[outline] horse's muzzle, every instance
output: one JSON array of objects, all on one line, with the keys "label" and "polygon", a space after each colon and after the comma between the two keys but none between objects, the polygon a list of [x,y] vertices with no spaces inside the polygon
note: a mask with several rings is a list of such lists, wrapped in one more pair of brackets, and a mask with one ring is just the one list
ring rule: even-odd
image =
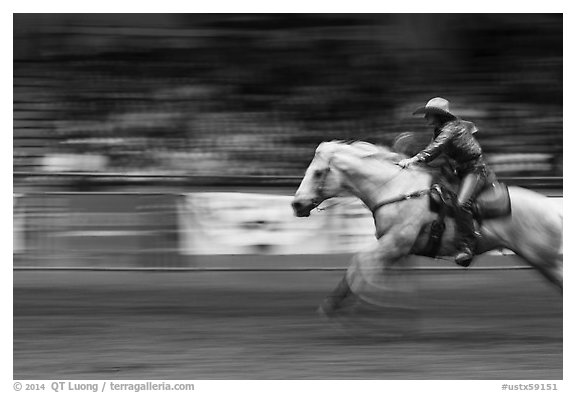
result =
[{"label": "horse's muzzle", "polygon": [[292,202],[292,206],[294,213],[297,217],[306,217],[310,216],[310,213],[313,207],[313,204],[306,204],[300,201],[296,200]]}]

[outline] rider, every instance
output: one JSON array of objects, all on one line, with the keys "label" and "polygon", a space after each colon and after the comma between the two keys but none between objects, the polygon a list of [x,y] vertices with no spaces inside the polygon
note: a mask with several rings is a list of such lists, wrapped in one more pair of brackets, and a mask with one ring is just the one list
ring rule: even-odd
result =
[{"label": "rider", "polygon": [[474,224],[472,210],[472,204],[479,193],[487,183],[491,181],[492,173],[487,167],[483,157],[481,147],[473,135],[478,130],[472,122],[462,120],[450,112],[449,103],[446,99],[439,97],[430,99],[425,106],[417,109],[413,114],[424,114],[427,124],[434,127],[434,139],[429,145],[413,157],[401,160],[398,165],[405,168],[412,164],[420,162],[428,163],[442,153],[446,154],[451,160],[455,161],[457,173],[461,181],[458,196],[458,207],[455,216],[459,235],[457,252],[455,256],[455,262],[463,266],[469,266],[473,258],[475,239]]}]

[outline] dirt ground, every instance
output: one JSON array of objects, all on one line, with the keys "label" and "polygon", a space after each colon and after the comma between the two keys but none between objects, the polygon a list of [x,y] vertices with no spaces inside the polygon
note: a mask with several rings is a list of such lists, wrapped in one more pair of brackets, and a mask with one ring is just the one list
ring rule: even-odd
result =
[{"label": "dirt ground", "polygon": [[[376,379],[380,380],[399,379],[562,379],[562,296],[534,271],[524,271],[505,271],[418,272],[413,275],[418,284],[418,309],[404,315],[390,310],[381,312],[380,321],[395,320],[395,329],[406,330],[406,334],[395,338],[365,335],[350,329],[355,319],[347,321],[347,327],[320,319],[315,313],[316,306],[341,278],[343,272],[217,272],[209,273],[91,272],[14,272],[14,379]],[[388,329],[384,324],[373,329]]]}]

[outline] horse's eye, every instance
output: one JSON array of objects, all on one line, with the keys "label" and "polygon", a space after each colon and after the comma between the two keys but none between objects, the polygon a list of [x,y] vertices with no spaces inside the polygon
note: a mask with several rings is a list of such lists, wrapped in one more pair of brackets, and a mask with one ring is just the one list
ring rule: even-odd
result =
[{"label": "horse's eye", "polygon": [[314,173],[314,177],[317,179],[321,177],[323,175],[323,171],[321,170],[316,170]]}]

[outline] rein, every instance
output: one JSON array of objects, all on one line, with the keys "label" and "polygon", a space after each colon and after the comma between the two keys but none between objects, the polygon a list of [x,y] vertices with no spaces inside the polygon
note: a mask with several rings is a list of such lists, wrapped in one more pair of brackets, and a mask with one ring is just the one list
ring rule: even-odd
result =
[{"label": "rein", "polygon": [[346,203],[339,202],[335,202],[329,205],[321,207],[319,204],[316,208],[317,211],[324,211],[339,205],[343,205],[344,206],[349,205],[355,202],[354,200]]}]

